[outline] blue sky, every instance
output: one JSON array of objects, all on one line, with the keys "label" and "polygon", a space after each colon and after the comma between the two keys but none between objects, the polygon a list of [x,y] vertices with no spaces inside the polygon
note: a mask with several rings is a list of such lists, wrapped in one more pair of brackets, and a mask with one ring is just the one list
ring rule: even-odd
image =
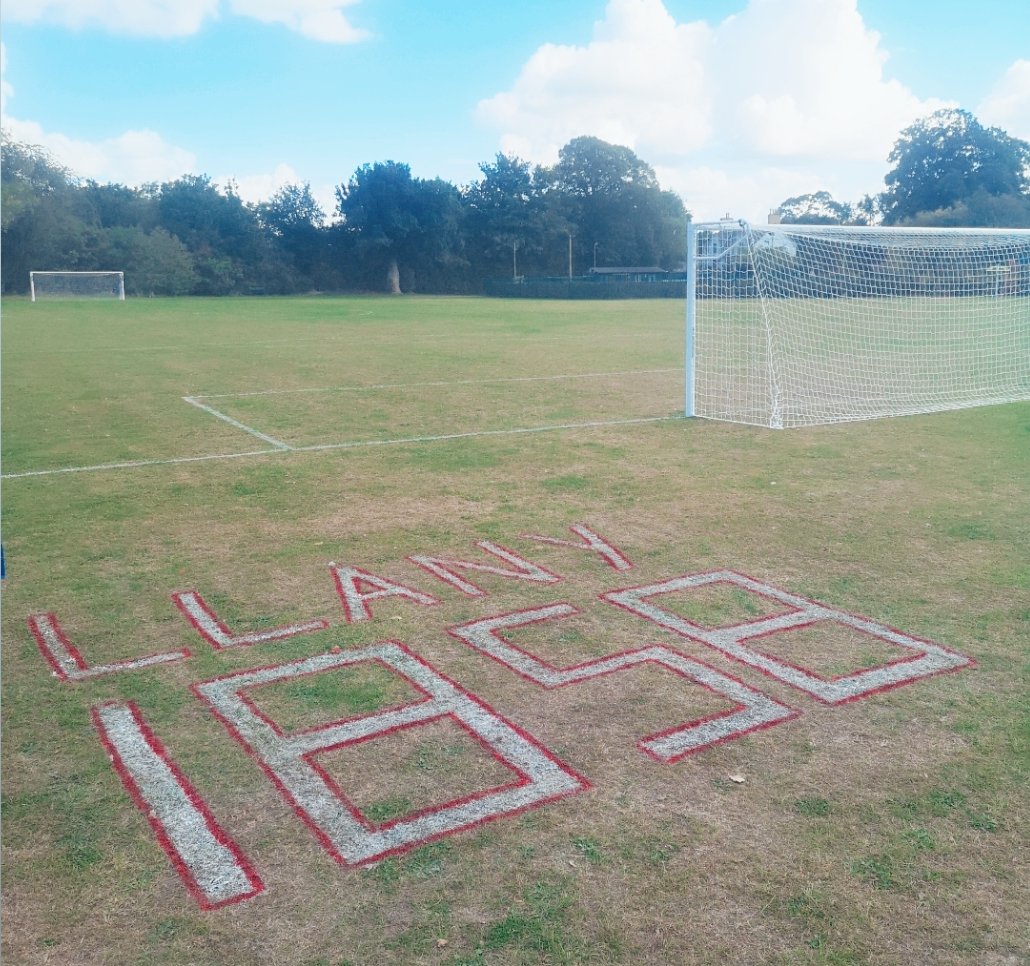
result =
[{"label": "blue sky", "polygon": [[1014,135],[1030,140],[1030,0],[528,0],[512,3],[451,0],[5,0],[2,10],[4,127],[17,139],[42,145],[78,175],[133,184],[204,172],[220,183],[233,178],[248,201],[265,197],[286,181],[307,182],[328,209],[334,189],[366,161],[407,161],[416,175],[468,184],[499,150],[547,164],[570,138],[587,133],[633,148],[700,218],[730,214],[757,219],[790,195],[825,189],[847,202],[881,190],[889,151],[902,127],[940,106],[961,106]]}]

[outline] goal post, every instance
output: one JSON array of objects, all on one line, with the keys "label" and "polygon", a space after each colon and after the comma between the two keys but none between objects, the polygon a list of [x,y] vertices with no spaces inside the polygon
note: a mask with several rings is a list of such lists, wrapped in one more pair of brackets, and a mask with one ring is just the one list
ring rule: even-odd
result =
[{"label": "goal post", "polygon": [[730,219],[687,226],[686,414],[777,429],[939,411],[1030,399],[1030,229],[931,229],[782,225],[757,226]]},{"label": "goal post", "polygon": [[125,300],[124,273],[120,271],[31,271],[30,276],[30,299],[34,302],[40,299],[64,299],[111,298],[119,300]]}]

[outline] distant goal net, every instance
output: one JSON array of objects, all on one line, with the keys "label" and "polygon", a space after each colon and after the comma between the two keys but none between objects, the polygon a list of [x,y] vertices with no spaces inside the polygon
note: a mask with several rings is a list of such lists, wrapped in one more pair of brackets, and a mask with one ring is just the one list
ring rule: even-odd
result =
[{"label": "distant goal net", "polygon": [[30,275],[30,297],[33,302],[44,299],[125,299],[124,278],[122,271],[32,271]]},{"label": "distant goal net", "polygon": [[688,234],[686,414],[776,428],[783,428],[930,412],[1030,399],[1030,230],[857,228],[783,225],[757,226],[730,221],[690,225]]}]

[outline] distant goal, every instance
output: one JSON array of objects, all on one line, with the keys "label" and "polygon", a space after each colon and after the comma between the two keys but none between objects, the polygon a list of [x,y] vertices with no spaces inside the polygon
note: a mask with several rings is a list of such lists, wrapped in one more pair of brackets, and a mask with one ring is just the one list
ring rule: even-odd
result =
[{"label": "distant goal", "polygon": [[1030,230],[866,228],[787,225],[758,226],[729,220],[688,226],[686,414],[777,429],[930,412],[1030,399]]},{"label": "distant goal", "polygon": [[44,299],[125,299],[124,276],[122,271],[32,271],[30,275],[30,297],[33,302]]}]

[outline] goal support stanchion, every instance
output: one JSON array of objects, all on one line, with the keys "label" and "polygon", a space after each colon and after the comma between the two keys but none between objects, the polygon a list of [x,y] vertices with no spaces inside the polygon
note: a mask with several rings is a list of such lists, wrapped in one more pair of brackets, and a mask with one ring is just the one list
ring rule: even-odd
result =
[{"label": "goal support stanchion", "polygon": [[685,391],[684,414],[689,419],[695,416],[695,339],[697,298],[697,244],[696,227],[693,219],[688,219],[686,230],[686,307],[685,330],[685,372],[684,383]]}]

